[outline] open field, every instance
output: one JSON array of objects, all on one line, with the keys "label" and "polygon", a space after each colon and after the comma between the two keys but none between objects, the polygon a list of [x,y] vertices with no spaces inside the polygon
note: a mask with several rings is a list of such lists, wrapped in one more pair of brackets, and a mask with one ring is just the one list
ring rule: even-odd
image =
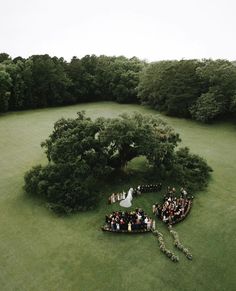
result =
[{"label": "open field", "polygon": [[[103,102],[64,107],[13,113],[0,116],[0,290],[60,290],[99,291],[121,290],[134,291],[171,290],[190,291],[194,290],[223,291],[235,291],[236,253],[236,202],[236,124],[220,123],[212,125],[202,125],[190,120],[162,117],[179,132],[183,140],[182,144],[190,147],[191,151],[205,157],[214,171],[207,190],[198,193],[191,212],[186,220],[175,227],[184,245],[190,249],[193,255],[193,261],[188,261],[183,254],[174,249],[170,235],[163,224],[157,223],[158,228],[163,232],[168,247],[180,256],[180,263],[172,263],[159,250],[156,238],[150,234],[130,236],[102,233],[99,228],[104,219],[104,215],[120,207],[106,205],[106,199],[111,191],[128,190],[129,182],[104,188],[104,199],[96,211],[78,214],[65,218],[59,218],[45,208],[41,203],[26,196],[22,190],[24,173],[35,164],[46,162],[45,156],[39,144],[50,134],[54,122],[61,117],[75,117],[77,111],[85,109],[92,118],[100,116],[112,117],[124,112],[138,111],[143,113],[158,114],[147,108],[136,105],[121,105],[109,102]],[[146,194],[134,201],[134,206],[140,206],[150,212],[152,203],[159,198],[158,194]],[[139,167],[139,160],[132,167]]]}]

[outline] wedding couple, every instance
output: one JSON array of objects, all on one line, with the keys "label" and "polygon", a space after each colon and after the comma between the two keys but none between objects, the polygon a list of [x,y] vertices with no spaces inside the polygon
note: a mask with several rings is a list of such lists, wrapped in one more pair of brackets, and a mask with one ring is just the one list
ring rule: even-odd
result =
[{"label": "wedding couple", "polygon": [[133,195],[132,197],[134,189],[132,188],[129,189],[129,190],[126,198],[120,202],[120,206],[125,207],[127,208],[132,206],[132,203],[131,202],[133,198]]}]

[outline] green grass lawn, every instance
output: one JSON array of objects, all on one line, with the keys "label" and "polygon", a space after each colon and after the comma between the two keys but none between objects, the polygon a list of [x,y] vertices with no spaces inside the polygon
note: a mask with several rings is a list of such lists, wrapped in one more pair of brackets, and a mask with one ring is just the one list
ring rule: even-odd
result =
[{"label": "green grass lawn", "polygon": [[[236,125],[227,123],[220,123],[212,125],[203,125],[190,120],[162,117],[182,135],[182,144],[190,147],[191,151],[205,157],[214,171],[207,190],[198,193],[191,212],[187,219],[175,227],[184,245],[190,249],[193,255],[193,261],[188,261],[183,254],[174,249],[170,235],[164,225],[157,223],[158,228],[163,232],[167,247],[179,255],[180,263],[173,263],[160,252],[156,238],[150,234],[130,236],[102,233],[100,227],[104,219],[104,215],[120,207],[115,205],[110,206],[106,204],[107,198],[112,191],[128,189],[130,181],[120,181],[120,185],[104,186],[104,199],[96,211],[82,213],[65,218],[58,217],[46,209],[42,203],[26,196],[22,190],[24,173],[35,164],[46,162],[45,156],[39,144],[52,132],[53,123],[61,117],[75,117],[78,110],[86,110],[88,115],[94,118],[100,116],[113,117],[123,112],[137,111],[149,114],[158,114],[147,108],[136,105],[121,105],[108,102],[101,102],[65,107],[13,113],[0,116],[0,290],[67,290],[96,291],[125,290],[130,291],[163,290],[168,291],[176,290],[185,291],[194,290],[231,291],[235,290],[236,252],[235,234],[236,202]],[[160,198],[160,194],[150,193],[134,200],[134,207],[140,206],[150,213],[152,203]],[[131,166],[138,169],[142,161],[136,160]]]}]

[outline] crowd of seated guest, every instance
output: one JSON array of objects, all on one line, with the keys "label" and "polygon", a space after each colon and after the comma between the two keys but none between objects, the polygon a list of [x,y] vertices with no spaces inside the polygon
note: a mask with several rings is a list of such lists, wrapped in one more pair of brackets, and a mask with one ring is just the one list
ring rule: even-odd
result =
[{"label": "crowd of seated guest", "polygon": [[118,211],[114,212],[109,215],[106,215],[105,220],[106,218],[106,225],[110,230],[115,231],[123,231],[121,230],[130,231],[145,230],[149,230],[153,227],[153,223],[151,218],[147,216],[142,209],[139,208],[134,211],[126,212],[128,211]]},{"label": "crowd of seated guest", "polygon": [[164,222],[170,224],[172,224],[183,218],[191,202],[191,200],[187,192],[184,188],[181,188],[179,197],[176,197],[176,190],[177,189],[168,187],[167,192],[164,196],[163,206],[157,203],[153,205],[153,213]]}]

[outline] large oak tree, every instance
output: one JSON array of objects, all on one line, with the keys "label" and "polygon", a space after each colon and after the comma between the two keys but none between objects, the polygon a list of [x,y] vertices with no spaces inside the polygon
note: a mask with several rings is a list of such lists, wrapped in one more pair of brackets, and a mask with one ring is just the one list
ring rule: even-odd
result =
[{"label": "large oak tree", "polygon": [[[155,176],[164,177],[167,172],[175,176],[175,170],[178,165],[184,174],[190,164],[189,174],[194,168],[199,168],[204,175],[203,179],[204,183],[209,174],[210,169],[204,161],[195,159],[195,163],[188,163],[188,157],[192,159],[187,150],[184,156],[184,163],[181,167],[181,161],[175,153],[175,149],[180,141],[179,135],[170,127],[164,122],[158,118],[148,115],[143,115],[139,113],[125,114],[113,119],[100,118],[93,120],[86,116],[84,112],[79,112],[76,119],[60,119],[55,123],[53,132],[46,141],[42,143],[49,162],[46,167],[36,166],[25,175],[25,188],[28,193],[38,196],[43,197],[55,211],[67,213],[82,210],[90,209],[96,206],[99,198],[99,190],[101,185],[106,182],[106,178],[112,173],[118,171],[124,171],[127,163],[137,156],[146,156],[148,162],[151,169],[155,172]],[[191,176],[192,182],[194,184],[194,177]],[[197,186],[201,188],[201,183]]]}]

